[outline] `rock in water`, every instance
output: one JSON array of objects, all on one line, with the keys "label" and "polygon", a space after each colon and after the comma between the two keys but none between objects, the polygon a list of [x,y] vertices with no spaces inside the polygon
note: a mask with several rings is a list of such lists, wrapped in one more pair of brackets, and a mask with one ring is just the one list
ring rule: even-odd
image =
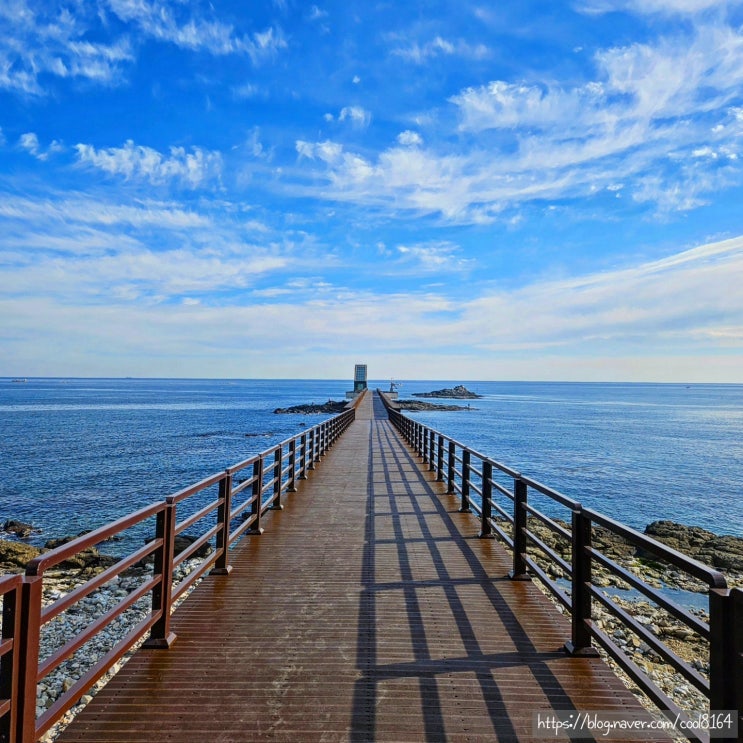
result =
[{"label": "rock in water", "polygon": [[446,388],[434,391],[422,393],[412,393],[414,397],[435,398],[473,399],[478,399],[483,396],[470,391],[462,385],[458,385],[453,388]]},{"label": "rock in water", "polygon": [[337,414],[343,412],[348,404],[347,402],[329,400],[325,403],[321,404],[316,404],[312,403],[293,406],[286,408],[276,408],[273,413],[278,414]]},{"label": "rock in water", "polygon": [[3,531],[13,534],[20,538],[27,538],[33,533],[39,531],[31,525],[14,519],[10,519],[5,521],[2,527]]}]

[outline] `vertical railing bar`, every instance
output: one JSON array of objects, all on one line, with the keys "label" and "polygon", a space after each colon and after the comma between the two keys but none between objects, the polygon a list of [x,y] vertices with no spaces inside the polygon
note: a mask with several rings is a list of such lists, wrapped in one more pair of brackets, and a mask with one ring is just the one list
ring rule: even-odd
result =
[{"label": "vertical railing bar", "polygon": [[283,510],[283,506],[281,502],[282,488],[282,474],[283,452],[283,446],[278,446],[274,453],[273,480],[273,494],[272,503],[270,507],[273,510]]},{"label": "vertical railing bar", "polygon": [[315,459],[314,455],[315,445],[315,429],[314,427],[309,430],[309,439],[308,446],[307,455],[308,462],[307,469],[311,471],[315,469]]},{"label": "vertical railing bar", "polygon": [[164,509],[157,514],[155,539],[162,539],[162,544],[155,552],[153,575],[160,578],[159,583],[154,586],[152,593],[152,612],[160,615],[151,628],[149,637],[142,647],[155,649],[168,648],[175,639],[175,634],[170,631],[170,619],[172,604],[172,589],[174,549],[176,518],[176,504],[167,499]]},{"label": "vertical railing bar", "polygon": [[261,454],[256,460],[253,467],[253,478],[252,491],[253,501],[251,505],[251,516],[254,520],[253,524],[248,533],[259,535],[264,531],[261,524],[262,518],[263,476],[264,478],[263,457]]},{"label": "vertical railing bar", "polygon": [[217,518],[220,528],[216,536],[216,547],[218,555],[210,574],[217,575],[225,575],[230,573],[232,569],[229,563],[230,529],[230,516],[232,508],[232,484],[233,480],[231,472],[226,472],[224,476],[219,482],[219,505],[217,513]]},{"label": "vertical railing bar", "polygon": [[36,706],[37,684],[41,626],[43,575],[31,576],[26,575],[23,580],[21,591],[20,621],[24,630],[19,640],[18,649],[19,657],[16,726],[16,738],[19,743],[33,743],[36,739]]},{"label": "vertical railing bar", "polygon": [[462,467],[461,490],[461,503],[459,511],[465,513],[471,512],[469,499],[470,485],[470,479],[471,467],[470,469],[471,452],[467,449],[463,449],[462,454]]},{"label": "vertical railing bar", "polygon": [[491,462],[485,460],[482,464],[482,488],[481,529],[478,536],[481,538],[494,538],[491,525],[492,509],[492,478],[493,468]]},{"label": "vertical railing bar", "polygon": [[453,494],[455,491],[454,485],[455,479],[455,443],[451,439],[448,444],[447,481],[447,494]]},{"label": "vertical railing bar", "polygon": [[526,507],[528,496],[526,483],[520,478],[514,478],[513,528],[513,569],[509,577],[514,580],[530,580],[525,559],[527,548],[527,512]]},{"label": "vertical railing bar", "polygon": [[565,644],[565,648],[570,655],[597,656],[598,652],[591,644],[592,639],[589,627],[592,609],[592,595],[590,589],[592,577],[592,562],[590,550],[592,539],[592,521],[581,509],[574,509],[572,513],[572,562],[571,641]]},{"label": "vertical railing bar", "polygon": [[297,438],[295,437],[291,439],[289,446],[289,479],[287,485],[287,492],[293,493],[297,491],[296,481],[297,477],[297,461],[296,450]]},{"label": "vertical railing bar", "polygon": [[11,586],[7,592],[0,597],[2,604],[2,631],[0,638],[4,641],[9,640],[13,643],[11,652],[4,654],[0,659],[0,699],[8,700],[10,704],[8,712],[0,717],[0,741],[15,741],[17,734],[20,686],[19,681],[21,622],[22,580],[20,576],[14,576],[11,580]]}]

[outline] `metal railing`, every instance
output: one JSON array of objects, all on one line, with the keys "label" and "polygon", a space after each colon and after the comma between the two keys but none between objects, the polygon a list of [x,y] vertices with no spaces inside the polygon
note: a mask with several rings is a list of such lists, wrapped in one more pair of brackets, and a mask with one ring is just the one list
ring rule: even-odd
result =
[{"label": "metal railing", "polygon": [[[119,661],[142,640],[145,648],[168,648],[175,638],[169,621],[176,604],[207,573],[229,575],[230,548],[244,533],[261,534],[266,511],[281,509],[284,494],[296,491],[300,480],[306,479],[326,452],[353,421],[361,395],[340,414],[307,429],[258,454],[148,506],[31,559],[24,574],[0,577],[3,624],[0,642],[0,743],[32,743],[46,732],[91,689]],[[146,543],[94,576],[80,581],[75,587],[50,601],[44,598],[44,579],[62,570],[66,561],[133,528],[150,535]],[[104,588],[126,579],[128,588],[119,591],[113,606],[102,606],[98,614],[43,654],[44,638],[70,614],[81,613],[81,603],[94,601]],[[71,663],[81,666],[80,653],[97,640],[103,645],[96,657],[42,709],[37,710],[38,688],[53,672]],[[103,632],[123,625],[115,643],[101,637]],[[176,538],[188,534],[187,546],[176,554]],[[191,559],[203,555],[200,563]]]},{"label": "metal railing", "polygon": [[[743,589],[728,590],[724,574],[572,499],[555,490],[401,413],[396,404],[380,392],[390,420],[439,481],[446,483],[448,493],[460,498],[460,512],[473,512],[480,521],[480,538],[499,537],[512,551],[511,579],[524,580],[536,578],[571,616],[571,635],[564,645],[567,652],[577,655],[596,655],[595,641],[666,715],[688,721],[688,715],[604,629],[598,615],[610,616],[707,698],[710,711],[738,710],[739,732],[743,734]],[[707,586],[709,622],[704,621],[596,547],[593,541],[598,529],[623,540],[650,558],[670,565]],[[709,645],[709,674],[703,674],[602,590],[595,579],[598,570],[632,588]],[[705,735],[689,735],[690,740],[709,740]]]}]

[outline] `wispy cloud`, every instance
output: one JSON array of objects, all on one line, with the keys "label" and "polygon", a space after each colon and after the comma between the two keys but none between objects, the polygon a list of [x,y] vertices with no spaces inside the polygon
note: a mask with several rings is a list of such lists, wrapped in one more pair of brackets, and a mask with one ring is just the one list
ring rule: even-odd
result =
[{"label": "wispy cloud", "polygon": [[79,144],[75,146],[79,162],[84,165],[90,165],[112,175],[120,175],[127,179],[142,179],[154,184],[162,184],[176,181],[190,188],[202,187],[207,181],[219,179],[222,171],[222,155],[217,152],[211,152],[195,147],[188,151],[182,147],[171,147],[167,156],[152,148],[135,144],[129,139],[123,147],[99,149],[87,144]]},{"label": "wispy cloud", "polygon": [[[569,89],[550,82],[526,84],[497,80],[482,86],[466,88],[450,98],[463,138],[458,148],[408,147],[421,144],[420,134],[402,133],[396,145],[379,152],[375,159],[335,142],[304,143],[297,148],[306,156],[327,163],[328,197],[369,203],[389,203],[404,208],[439,214],[455,221],[487,221],[507,207],[537,199],[588,197],[622,180],[626,193],[640,202],[654,201],[661,212],[693,208],[718,187],[743,180],[738,155],[743,145],[743,126],[733,104],[743,81],[743,33],[728,26],[714,24],[697,27],[693,34],[664,38],[654,45],[640,44],[607,49],[596,53],[596,80]],[[687,157],[704,146],[713,148],[718,158]],[[648,170],[656,172],[657,188],[647,176]]]},{"label": "wispy cloud", "polygon": [[64,146],[59,142],[55,140],[51,142],[49,146],[45,149],[42,147],[36,134],[32,132],[28,132],[21,135],[19,139],[19,146],[28,152],[39,160],[44,161],[48,159],[51,154],[58,153],[64,151]]},{"label": "wispy cloud", "polygon": [[424,43],[413,42],[405,46],[399,46],[392,49],[392,54],[412,63],[422,65],[437,57],[446,56],[455,56],[474,59],[483,59],[491,53],[485,44],[472,44],[460,39],[453,41],[448,40],[438,35],[431,40]]},{"label": "wispy cloud", "polygon": [[729,5],[739,4],[740,0],[583,0],[575,5],[578,10],[588,13],[605,13],[617,11],[629,11],[640,14],[667,14],[671,15],[682,14],[696,14],[706,10],[723,8]]},{"label": "wispy cloud", "polygon": [[69,223],[117,227],[123,226],[140,227],[155,226],[167,229],[188,229],[198,227],[209,227],[212,223],[209,217],[189,210],[178,204],[151,200],[142,201],[136,204],[125,204],[92,198],[86,194],[60,193],[37,197],[23,197],[4,193],[0,203],[0,217],[25,224],[46,220],[60,224]]},{"label": "wispy cloud", "polygon": [[116,85],[121,81],[123,67],[135,58],[130,41],[126,36],[105,43],[88,40],[89,24],[86,19],[58,6],[47,8],[33,6],[26,0],[9,0],[0,4],[0,87],[18,93],[34,96],[41,95],[45,92],[40,80],[45,75],[63,78],[79,79],[105,85]]},{"label": "wispy cloud", "polygon": [[[558,280],[540,280],[522,287],[481,286],[473,297],[456,303],[437,292],[377,293],[373,291],[353,292],[326,282],[285,285],[291,292],[263,288],[248,303],[233,295],[231,300],[214,304],[200,300],[204,286],[225,280],[242,287],[250,285],[252,272],[273,271],[277,258],[259,254],[244,267],[180,250],[157,256],[145,250],[98,261],[82,260],[78,272],[61,273],[51,263],[7,279],[23,286],[49,286],[60,280],[67,295],[76,289],[76,274],[89,302],[95,300],[95,291],[110,293],[93,326],[83,320],[89,310],[84,304],[61,302],[46,290],[28,299],[7,293],[0,310],[16,329],[37,327],[43,315],[45,329],[60,345],[79,346],[81,333],[89,336],[83,345],[108,351],[114,359],[135,349],[139,360],[166,349],[170,359],[193,358],[194,349],[220,349],[234,375],[258,362],[270,369],[276,336],[296,338],[293,350],[281,354],[282,363],[297,363],[306,351],[322,352],[323,364],[343,347],[346,353],[365,352],[364,359],[384,357],[386,367],[404,374],[441,378],[445,365],[426,375],[426,358],[450,359],[451,370],[470,369],[489,377],[516,368],[524,378],[549,379],[563,376],[627,378],[629,359],[650,355],[658,364],[659,379],[684,375],[689,357],[701,353],[740,353],[743,348],[743,296],[737,289],[743,279],[743,236],[615,270]],[[23,358],[33,354],[30,341],[21,341],[18,355]],[[164,301],[168,292],[184,297],[180,303]],[[681,359],[680,370],[668,369],[669,359]],[[732,367],[723,361],[720,367],[729,375]],[[59,364],[71,362],[63,351]],[[425,356],[409,351],[425,347]]]},{"label": "wispy cloud", "polygon": [[111,11],[123,21],[136,24],[147,36],[163,41],[172,43],[182,48],[194,50],[203,50],[215,55],[247,53],[255,65],[272,58],[279,50],[286,48],[287,44],[280,30],[274,27],[248,35],[238,35],[232,25],[195,16],[189,4],[140,0],[106,0]]},{"label": "wispy cloud", "polygon": [[399,259],[396,271],[407,265],[414,267],[415,271],[440,275],[444,272],[448,274],[463,271],[472,267],[474,261],[463,256],[460,246],[447,241],[436,241],[432,242],[404,245],[398,245],[396,249]]}]

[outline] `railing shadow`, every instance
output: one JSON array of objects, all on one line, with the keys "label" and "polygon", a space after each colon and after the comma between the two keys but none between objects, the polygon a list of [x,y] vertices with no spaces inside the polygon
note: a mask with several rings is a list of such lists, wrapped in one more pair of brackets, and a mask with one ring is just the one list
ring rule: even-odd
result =
[{"label": "railing shadow", "polygon": [[[454,674],[466,674],[475,679],[497,737],[513,739],[524,733],[522,718],[520,734],[508,712],[503,684],[494,677],[494,670],[525,666],[525,674],[535,679],[550,707],[570,711],[575,706],[548,664],[566,656],[559,647],[547,652],[538,649],[497,585],[507,576],[489,576],[469,541],[460,533],[440,498],[411,455],[386,422],[386,412],[375,395],[375,419],[370,432],[369,477],[360,615],[356,663],[362,675],[355,688],[351,740],[359,743],[375,738],[381,683],[394,680],[417,680],[425,740],[442,740],[445,732],[445,711],[439,681]],[[464,585],[479,585],[492,611],[492,625],[501,624],[507,635],[504,652],[486,652],[470,614],[471,608],[460,592]],[[461,645],[462,653],[441,653],[440,638],[433,637],[421,599],[422,592],[431,588],[441,591],[457,629],[451,645]],[[384,662],[378,639],[377,628],[386,634],[397,632],[411,638],[412,661]],[[379,601],[396,592],[405,606],[404,627],[385,627]],[[394,543],[399,580],[384,581],[382,547],[387,557]],[[442,548],[463,558],[471,577],[462,578],[451,570]],[[376,532],[379,517],[391,520],[393,539],[388,539]],[[433,534],[427,518],[435,514],[445,526],[446,535]],[[426,579],[415,578],[420,566],[422,544],[427,551]],[[411,518],[421,538],[410,538]],[[374,452],[384,449],[385,455],[375,457]]]}]

